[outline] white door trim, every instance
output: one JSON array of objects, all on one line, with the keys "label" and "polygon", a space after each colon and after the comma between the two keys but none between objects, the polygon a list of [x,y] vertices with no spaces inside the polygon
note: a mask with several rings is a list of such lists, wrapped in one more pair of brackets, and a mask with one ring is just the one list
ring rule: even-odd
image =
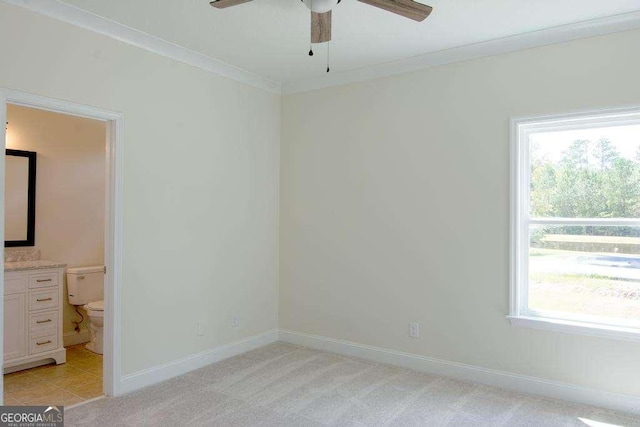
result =
[{"label": "white door trim", "polygon": [[[104,338],[105,342],[103,386],[105,394],[109,396],[118,396],[121,392],[121,356],[120,335],[121,329],[120,294],[122,279],[123,223],[122,199],[123,195],[123,146],[124,118],[121,113],[70,102],[7,89],[0,88],[0,123],[6,123],[6,103],[100,120],[108,123],[107,150],[106,154],[107,164],[107,218],[105,230],[105,263],[107,270],[104,293],[105,307]],[[4,251],[0,260],[0,334],[4,331],[2,297],[4,293]],[[4,200],[4,156],[0,156],[0,200]],[[0,129],[0,148],[4,151],[6,147],[6,134],[4,124]],[[0,208],[0,224],[4,224],[4,210]],[[4,241],[4,227],[0,227],[0,241]],[[3,399],[3,387],[0,387],[0,399]],[[3,340],[0,340],[0,356],[2,352]]]},{"label": "white door trim", "polygon": [[[2,257],[0,257],[0,332],[4,333],[4,243],[1,246]],[[5,156],[0,156],[0,177],[2,175],[0,189],[0,199],[3,207],[0,211],[0,236],[0,241],[4,242],[4,194]],[[0,91],[0,146],[4,152],[6,146],[6,104],[5,95]],[[4,403],[4,392],[3,375],[0,375],[0,402]],[[0,357],[4,356],[4,339],[0,339]]]}]

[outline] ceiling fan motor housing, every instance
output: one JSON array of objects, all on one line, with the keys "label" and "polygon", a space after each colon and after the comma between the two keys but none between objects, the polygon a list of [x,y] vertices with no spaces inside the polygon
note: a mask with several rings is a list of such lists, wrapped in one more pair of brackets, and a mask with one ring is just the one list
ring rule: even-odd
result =
[{"label": "ceiling fan motor housing", "polygon": [[319,13],[325,13],[329,11],[339,3],[339,0],[302,0],[306,7],[314,12]]}]

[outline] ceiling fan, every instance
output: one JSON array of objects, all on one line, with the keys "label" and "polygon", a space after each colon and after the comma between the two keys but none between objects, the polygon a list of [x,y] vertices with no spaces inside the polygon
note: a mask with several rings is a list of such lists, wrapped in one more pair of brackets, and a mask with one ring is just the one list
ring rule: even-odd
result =
[{"label": "ceiling fan", "polygon": [[[311,11],[311,44],[330,42],[332,35],[332,9],[342,0],[301,0]],[[421,22],[429,16],[432,11],[432,7],[413,0],[357,0],[361,2],[416,21]],[[215,0],[210,2],[210,5],[218,9],[222,9],[246,3],[253,0]],[[327,59],[327,72],[330,71],[328,57]],[[309,52],[310,57],[314,55],[312,47]]]}]

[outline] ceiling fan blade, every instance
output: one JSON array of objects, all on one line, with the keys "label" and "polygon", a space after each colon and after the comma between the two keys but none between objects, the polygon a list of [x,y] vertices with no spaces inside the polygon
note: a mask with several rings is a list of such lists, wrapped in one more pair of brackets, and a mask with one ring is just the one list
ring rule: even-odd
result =
[{"label": "ceiling fan blade", "polygon": [[331,10],[324,13],[319,13],[311,12],[311,43],[321,43],[330,41],[332,36],[332,14]]},{"label": "ceiling fan blade", "polygon": [[216,8],[221,9],[225,8],[242,4],[253,0],[216,0],[210,2],[210,5]]},{"label": "ceiling fan blade", "polygon": [[427,18],[431,14],[433,7],[425,5],[412,0],[357,0],[359,1],[385,10],[420,22]]}]

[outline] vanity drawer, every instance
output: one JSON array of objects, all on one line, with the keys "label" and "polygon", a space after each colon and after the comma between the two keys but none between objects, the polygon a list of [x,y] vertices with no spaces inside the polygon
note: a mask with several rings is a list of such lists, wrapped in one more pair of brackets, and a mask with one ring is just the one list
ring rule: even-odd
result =
[{"label": "vanity drawer", "polygon": [[49,308],[58,308],[59,300],[59,292],[58,288],[53,288],[45,290],[34,292],[29,292],[29,311],[48,309]]},{"label": "vanity drawer", "polygon": [[5,273],[4,281],[5,285],[4,294],[6,295],[24,292],[27,290],[27,275],[21,272],[17,273],[13,272]]},{"label": "vanity drawer", "polygon": [[48,273],[32,274],[29,275],[29,289],[47,287],[58,286],[58,272],[46,272]]},{"label": "vanity drawer", "polygon": [[56,311],[51,311],[42,313],[30,314],[29,317],[29,329],[31,336],[41,335],[49,333],[54,333],[57,331],[59,311],[55,310]]},{"label": "vanity drawer", "polygon": [[58,347],[58,337],[57,331],[43,336],[30,338],[29,345],[29,354],[35,354],[53,350],[56,350]]}]

